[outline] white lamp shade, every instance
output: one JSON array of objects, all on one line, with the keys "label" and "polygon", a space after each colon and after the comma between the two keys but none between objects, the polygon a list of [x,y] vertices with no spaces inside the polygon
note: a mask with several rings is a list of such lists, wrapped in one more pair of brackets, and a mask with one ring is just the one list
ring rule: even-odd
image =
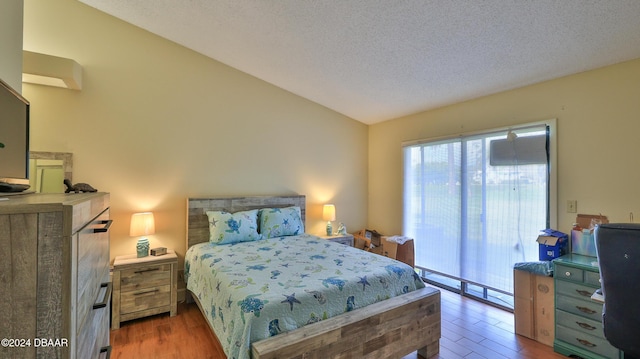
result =
[{"label": "white lamp shade", "polygon": [[137,213],[133,214],[131,218],[130,231],[130,236],[141,236],[153,234],[155,233],[155,226],[154,217],[152,212],[145,212],[141,213]]},{"label": "white lamp shade", "polygon": [[336,215],[335,206],[332,204],[325,204],[323,208],[323,219],[326,221],[335,221]]}]

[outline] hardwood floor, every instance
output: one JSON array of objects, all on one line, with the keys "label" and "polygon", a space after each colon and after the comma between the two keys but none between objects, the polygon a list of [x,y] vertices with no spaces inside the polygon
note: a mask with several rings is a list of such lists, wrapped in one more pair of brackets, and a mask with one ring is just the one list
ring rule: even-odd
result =
[{"label": "hardwood floor", "polygon": [[[514,334],[514,321],[513,314],[441,289],[442,309],[442,336],[440,342],[440,354],[429,359],[471,359],[484,358],[493,359],[500,358],[517,359],[568,358],[553,352],[552,348],[527,338]],[[121,359],[130,358],[139,359],[154,358],[165,359],[172,358],[223,359],[225,356],[216,338],[212,335],[196,304],[179,304],[178,315],[173,318],[166,314],[121,323],[121,329],[111,331],[112,358]],[[415,352],[401,359],[414,359],[418,357]]]},{"label": "hardwood floor", "polygon": [[167,313],[120,323],[122,328],[110,331],[110,339],[112,348],[111,358],[116,359],[156,359],[220,359],[226,357],[220,345],[211,332],[206,321],[195,304],[183,304],[178,304],[178,314],[172,318]]}]

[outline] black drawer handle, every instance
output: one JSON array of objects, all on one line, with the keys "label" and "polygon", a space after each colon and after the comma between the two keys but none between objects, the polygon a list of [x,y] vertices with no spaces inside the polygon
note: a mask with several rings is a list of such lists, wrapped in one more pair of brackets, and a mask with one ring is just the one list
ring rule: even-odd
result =
[{"label": "black drawer handle", "polygon": [[104,297],[102,302],[96,303],[94,303],[93,308],[94,309],[98,309],[106,307],[108,302],[111,297],[112,293],[112,285],[112,282],[102,283],[99,288],[105,288],[106,286],[107,290]]},{"label": "black drawer handle", "polygon": [[581,344],[588,347],[592,348],[597,346],[597,345],[590,342],[586,340],[578,338],[575,339]]},{"label": "black drawer handle", "polygon": [[586,314],[594,314],[597,312],[591,309],[586,307],[576,306],[577,309],[582,312]]},{"label": "black drawer handle", "polygon": [[589,330],[594,330],[597,328],[586,323],[580,322],[576,322],[581,328]]},{"label": "black drawer handle", "polygon": [[100,354],[107,352],[105,353],[107,353],[106,358],[106,359],[110,359],[110,356],[112,351],[112,347],[110,345],[105,347],[100,348]]},{"label": "black drawer handle", "polygon": [[141,270],[139,270],[134,272],[135,274],[139,274],[147,272],[157,271],[161,269],[158,267],[154,267],[156,268],[152,268]]},{"label": "black drawer handle", "polygon": [[103,223],[104,227],[98,228],[94,228],[93,232],[96,233],[103,233],[108,231],[113,221],[114,220],[102,220],[97,222],[102,225]]},{"label": "black drawer handle", "polygon": [[154,290],[150,290],[134,293],[135,296],[149,294],[151,293],[155,293],[159,291],[158,289],[152,289]]},{"label": "black drawer handle", "polygon": [[576,291],[579,295],[583,296],[588,297],[590,298],[592,294],[593,293],[588,291],[576,289]]}]

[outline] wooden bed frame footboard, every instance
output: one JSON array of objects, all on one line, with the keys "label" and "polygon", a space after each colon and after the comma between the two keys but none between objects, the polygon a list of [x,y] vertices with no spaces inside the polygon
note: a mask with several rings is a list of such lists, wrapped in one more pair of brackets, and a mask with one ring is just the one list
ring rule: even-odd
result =
[{"label": "wooden bed frame footboard", "polygon": [[[400,358],[415,351],[424,358],[429,358],[439,353],[439,341],[441,334],[441,310],[440,291],[431,287],[428,287],[372,304],[356,310],[265,339],[252,343],[252,359],[289,358],[377,358]],[[187,248],[198,243],[208,242],[208,224],[206,210],[225,210],[231,212],[256,208],[295,206],[301,207],[303,222],[305,215],[305,197],[298,195],[283,196],[255,197],[203,198],[188,198],[187,203]],[[195,300],[202,312],[201,304]]]},{"label": "wooden bed frame footboard", "polygon": [[417,350],[419,355],[425,358],[429,358],[439,353],[439,341],[441,334],[441,321],[440,292],[436,289],[428,287],[380,302],[282,334],[256,342],[252,344],[252,359],[290,358],[319,358],[400,358]]}]

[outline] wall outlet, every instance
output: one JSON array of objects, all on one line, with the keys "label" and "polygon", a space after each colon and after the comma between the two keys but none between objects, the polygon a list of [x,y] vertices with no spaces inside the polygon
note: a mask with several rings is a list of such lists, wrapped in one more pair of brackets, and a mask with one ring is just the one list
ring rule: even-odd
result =
[{"label": "wall outlet", "polygon": [[568,200],[567,203],[567,213],[577,213],[577,200]]}]

